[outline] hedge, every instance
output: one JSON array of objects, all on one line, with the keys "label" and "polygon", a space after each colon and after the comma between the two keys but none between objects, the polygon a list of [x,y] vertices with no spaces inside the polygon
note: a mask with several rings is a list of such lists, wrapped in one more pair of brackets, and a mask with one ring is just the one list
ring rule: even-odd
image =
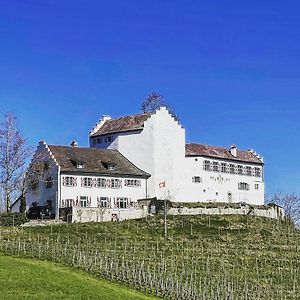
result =
[{"label": "hedge", "polygon": [[2,213],[4,214],[0,214],[0,226],[20,226],[20,225],[25,223],[29,221],[28,220],[27,216],[23,213]]}]

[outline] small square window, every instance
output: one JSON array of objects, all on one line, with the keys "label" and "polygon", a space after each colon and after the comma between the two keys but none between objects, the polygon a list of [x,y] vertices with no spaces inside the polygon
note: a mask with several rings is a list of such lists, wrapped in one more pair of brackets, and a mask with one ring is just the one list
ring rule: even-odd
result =
[{"label": "small square window", "polygon": [[193,182],[196,183],[200,183],[201,182],[201,178],[198,176],[194,176],[192,179]]}]

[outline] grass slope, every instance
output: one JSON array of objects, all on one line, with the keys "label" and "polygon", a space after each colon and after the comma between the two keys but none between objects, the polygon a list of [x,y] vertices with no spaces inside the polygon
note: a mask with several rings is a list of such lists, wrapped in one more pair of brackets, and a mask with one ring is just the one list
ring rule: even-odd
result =
[{"label": "grass slope", "polygon": [[0,255],[0,285],[1,299],[104,299],[102,300],[111,299],[121,300],[126,299],[138,299],[143,300],[155,298],[147,296],[123,286],[100,279],[81,271],[50,262],[30,259],[24,259]]},{"label": "grass slope", "polygon": [[[34,255],[42,258],[53,259],[100,274],[114,281],[119,281],[139,289],[157,293],[167,298],[176,299],[267,299],[300,299],[300,231],[286,223],[257,217],[247,216],[173,216],[168,218],[168,240],[164,239],[163,217],[118,222],[74,224],[39,227],[7,229],[0,229],[0,250],[22,255],[20,248],[26,247],[26,255]],[[96,257],[99,264],[94,269],[88,265],[86,257]],[[107,268],[112,262],[116,267],[112,269]],[[146,278],[137,276],[140,271]],[[116,270],[111,277],[111,270]],[[35,248],[31,253],[31,246]],[[65,251],[71,255],[64,255]]]}]

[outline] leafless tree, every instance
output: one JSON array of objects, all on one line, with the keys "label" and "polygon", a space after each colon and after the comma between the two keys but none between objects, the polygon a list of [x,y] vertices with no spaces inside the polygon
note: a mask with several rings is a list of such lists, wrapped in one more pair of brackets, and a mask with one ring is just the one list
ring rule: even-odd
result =
[{"label": "leafless tree", "polygon": [[175,112],[170,106],[166,100],[162,95],[157,92],[151,92],[142,103],[141,108],[141,110],[145,113],[150,112],[148,113],[154,112],[161,107],[166,107],[170,113],[175,119],[175,120],[179,121],[179,117]]},{"label": "leafless tree", "polygon": [[13,114],[9,113],[5,115],[3,122],[0,123],[0,185],[2,192],[2,204],[5,208],[7,212],[11,209],[10,208],[12,198],[17,196],[18,191],[20,187],[20,182],[24,176],[25,168],[26,161],[29,156],[31,152],[29,147],[26,146],[26,141],[22,136],[17,126],[16,122],[16,118]]},{"label": "leafless tree", "polygon": [[299,224],[300,222],[300,198],[297,194],[293,193],[288,193],[286,194],[279,192],[272,196],[269,202],[274,203],[283,207],[285,211],[285,215],[289,218],[293,220],[295,224]]}]

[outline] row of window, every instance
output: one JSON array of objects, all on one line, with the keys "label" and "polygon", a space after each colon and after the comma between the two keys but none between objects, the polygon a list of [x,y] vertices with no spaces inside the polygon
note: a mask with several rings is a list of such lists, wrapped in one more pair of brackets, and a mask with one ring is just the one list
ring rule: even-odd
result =
[{"label": "row of window", "polygon": [[[129,200],[131,199],[124,197],[118,197],[111,199],[113,198],[105,197],[97,197],[97,207],[106,208],[129,208],[134,206],[134,203]],[[66,207],[71,207],[75,206],[82,207],[91,207],[91,197],[84,196],[80,196],[75,199],[66,199],[61,201],[61,207],[65,208]]]},{"label": "row of window", "polygon": [[[85,178],[81,178],[81,186],[84,187],[90,187],[109,188],[113,188],[117,189],[122,187],[122,180],[120,179],[111,179],[101,178],[83,177]],[[64,176],[63,179],[63,185],[68,187],[77,186],[77,178],[72,176]],[[135,180],[128,179],[124,180],[124,186],[133,187],[140,187],[141,185],[141,180]]]},{"label": "row of window", "polygon": [[203,170],[208,171],[220,172],[225,173],[243,175],[259,177],[263,176],[262,175],[261,168],[248,166],[239,165],[224,163],[222,161],[222,163],[214,161],[204,160],[203,165]]},{"label": "row of window", "polygon": [[[239,182],[238,185],[238,189],[240,190],[244,190],[249,191],[250,189],[250,184],[243,182]],[[254,184],[255,191],[256,190],[260,189],[259,188],[259,184],[255,183],[257,184]]]},{"label": "row of window", "polygon": [[[250,184],[242,182],[239,182],[238,185],[238,189],[241,190],[250,190]],[[193,182],[196,183],[200,183],[202,182],[202,178],[198,176],[194,176],[192,179]],[[259,188],[259,184],[255,183],[257,184],[254,184],[254,187],[257,191]]]},{"label": "row of window", "polygon": [[94,138],[93,141],[94,145],[99,144],[105,143],[109,143],[113,142],[114,138],[113,136],[105,136],[107,137],[99,138]]}]

